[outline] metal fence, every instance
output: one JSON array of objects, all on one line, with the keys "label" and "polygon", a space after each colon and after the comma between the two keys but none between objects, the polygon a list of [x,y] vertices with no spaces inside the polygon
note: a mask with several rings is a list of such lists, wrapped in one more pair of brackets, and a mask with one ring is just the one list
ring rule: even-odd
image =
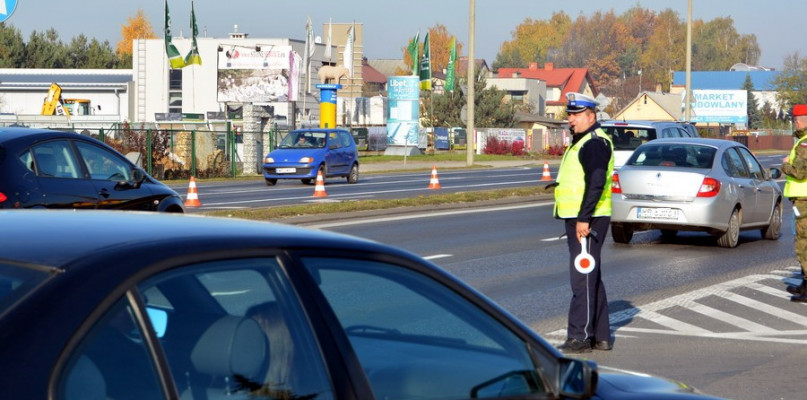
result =
[{"label": "metal fence", "polygon": [[244,165],[244,135],[259,139],[255,157],[259,160],[282,139],[286,132],[275,128],[267,132],[245,132],[228,124],[218,129],[211,129],[203,125],[174,129],[168,129],[157,126],[147,127],[143,126],[137,127],[127,124],[122,124],[109,128],[70,129],[97,139],[114,148],[151,175],[160,180],[187,179],[191,176],[202,178],[225,177],[235,177],[242,174],[253,174],[255,169],[252,165]]}]

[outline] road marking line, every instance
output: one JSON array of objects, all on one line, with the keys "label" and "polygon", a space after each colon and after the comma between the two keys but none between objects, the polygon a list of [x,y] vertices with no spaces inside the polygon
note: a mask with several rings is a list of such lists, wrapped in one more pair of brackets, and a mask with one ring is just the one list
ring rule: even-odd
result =
[{"label": "road marking line", "polygon": [[553,202],[535,202],[537,203],[522,204],[506,206],[485,208],[476,208],[450,211],[436,212],[425,212],[421,213],[387,217],[370,218],[366,219],[338,221],[328,223],[305,225],[307,227],[321,229],[343,226],[347,226],[363,224],[368,224],[384,222],[391,222],[403,220],[425,218],[430,218],[442,216],[449,216],[466,214],[471,213],[494,212],[546,206],[553,204]]},{"label": "road marking line", "polygon": [[[724,298],[763,312],[788,321],[807,327],[807,317],[776,307],[766,303],[760,302],[738,294],[731,293],[724,297]],[[767,288],[774,289],[767,286],[756,283],[757,284],[751,284],[747,287],[761,292],[765,292],[765,290],[758,290],[762,288]],[[785,291],[777,290],[780,294]],[[789,296],[781,296],[785,298]]]},{"label": "road marking line", "polygon": [[689,309],[693,311],[736,327],[750,332],[767,333],[776,332],[776,330],[766,326],[756,323],[744,318],[704,305],[698,304]]}]

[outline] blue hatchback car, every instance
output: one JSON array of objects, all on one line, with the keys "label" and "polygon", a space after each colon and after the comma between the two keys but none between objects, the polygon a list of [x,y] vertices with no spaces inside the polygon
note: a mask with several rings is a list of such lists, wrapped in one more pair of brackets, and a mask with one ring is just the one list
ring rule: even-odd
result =
[{"label": "blue hatchback car", "polygon": [[358,152],[354,141],[350,133],[343,129],[307,129],[295,130],[288,133],[277,147],[265,157],[263,165],[263,174],[267,185],[272,186],[276,184],[278,179],[300,179],[304,184],[308,184],[317,177],[318,172],[322,173],[323,179],[329,177],[345,177],[348,183],[357,183],[359,176],[359,169]]}]

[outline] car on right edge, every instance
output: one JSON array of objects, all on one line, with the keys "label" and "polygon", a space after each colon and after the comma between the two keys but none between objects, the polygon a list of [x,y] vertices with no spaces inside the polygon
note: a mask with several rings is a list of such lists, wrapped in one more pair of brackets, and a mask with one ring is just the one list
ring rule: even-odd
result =
[{"label": "car on right edge", "polygon": [[782,223],[782,192],[774,179],[781,177],[781,172],[773,167],[767,172],[753,154],[742,144],[728,140],[697,138],[657,139],[639,146],[619,171],[614,174],[612,184],[612,237],[616,243],[629,243],[635,231],[660,229],[664,239],[674,238],[678,231],[704,231],[716,236],[718,246],[732,248],[737,246],[741,230],[759,230],[763,238],[773,240],[779,239]]}]

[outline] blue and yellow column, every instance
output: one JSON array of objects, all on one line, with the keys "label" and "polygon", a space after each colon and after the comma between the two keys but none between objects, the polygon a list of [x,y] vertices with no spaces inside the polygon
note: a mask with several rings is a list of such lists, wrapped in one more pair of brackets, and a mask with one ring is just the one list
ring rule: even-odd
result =
[{"label": "blue and yellow column", "polygon": [[321,93],[320,100],[320,128],[336,128],[337,95],[337,90],[342,88],[342,85],[338,84],[317,84],[316,88],[320,89]]}]

